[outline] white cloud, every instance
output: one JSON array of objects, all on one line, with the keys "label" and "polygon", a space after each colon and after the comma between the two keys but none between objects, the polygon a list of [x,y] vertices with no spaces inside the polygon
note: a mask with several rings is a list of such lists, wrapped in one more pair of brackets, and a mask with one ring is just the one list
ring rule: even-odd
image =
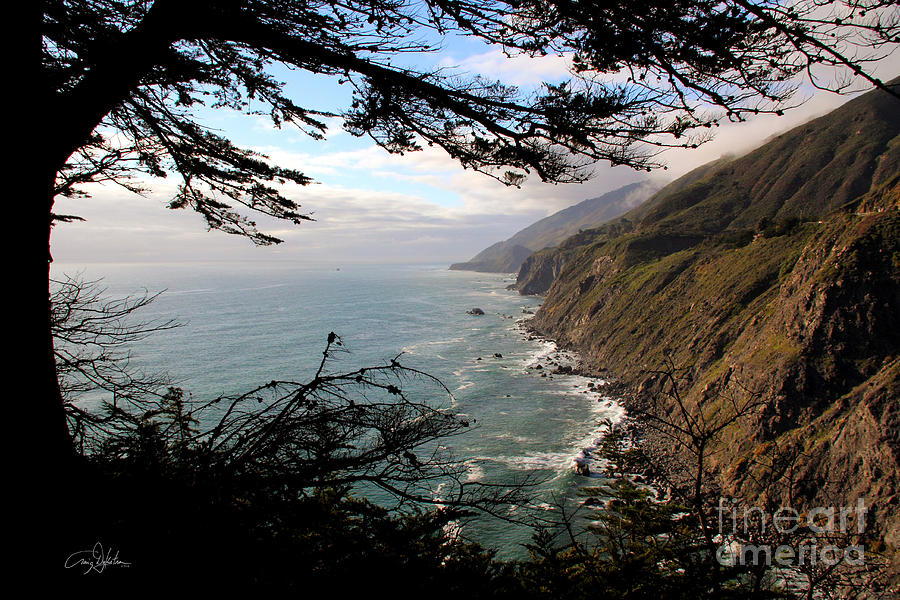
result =
[{"label": "white cloud", "polygon": [[74,263],[229,259],[234,260],[274,260],[282,258],[343,261],[414,260],[456,261],[468,259],[480,250],[554,211],[633,180],[635,174],[621,168],[587,186],[558,186],[529,182],[520,189],[507,187],[483,175],[461,169],[456,163],[431,149],[401,157],[392,156],[375,147],[358,151],[316,156],[269,151],[273,158],[290,167],[332,168],[337,172],[359,171],[364,177],[377,165],[392,169],[379,171],[382,178],[401,181],[406,179],[456,192],[460,199],[459,205],[445,206],[432,201],[424,194],[381,191],[329,182],[302,187],[292,185],[284,191],[317,220],[294,227],[265,217],[256,219],[261,229],[286,241],[276,248],[253,248],[248,241],[216,232],[206,232],[202,218],[188,210],[165,210],[165,202],[175,193],[175,181],[163,181],[149,198],[138,197],[111,186],[95,186],[93,198],[59,201],[57,211],[84,215],[86,223],[60,224],[53,233],[53,250],[57,260]]},{"label": "white cloud", "polygon": [[418,184],[431,187],[445,194],[449,192],[459,199],[459,207],[455,210],[470,215],[533,215],[537,218],[551,214],[576,202],[643,178],[643,175],[621,167],[614,169],[601,165],[597,168],[600,175],[586,185],[555,185],[542,183],[535,178],[527,180],[521,188],[509,187],[481,173],[464,169],[441,149],[430,147],[403,155],[392,155],[374,145],[365,149],[316,155],[291,152],[275,148],[259,148],[276,162],[284,166],[295,168],[317,178],[322,184],[294,192],[298,198],[312,198],[329,193],[325,190],[342,188],[341,182],[353,174],[366,178],[376,177],[383,180]]},{"label": "white cloud", "polygon": [[[799,105],[785,111],[783,117],[770,114],[757,116],[743,123],[725,123],[713,131],[714,138],[697,149],[689,150],[671,150],[664,153],[661,157],[669,167],[668,176],[677,177],[701,165],[725,155],[742,155],[762,145],[772,138],[813,119],[825,115],[859,94],[869,90],[869,87],[857,82],[853,93],[839,94],[817,91],[807,84],[802,84],[794,101]],[[886,81],[900,74],[900,53],[896,53],[878,64],[872,73]],[[823,82],[830,81],[824,77]]]},{"label": "white cloud", "polygon": [[487,78],[498,79],[506,83],[518,86],[536,86],[546,81],[557,81],[569,76],[571,65],[571,55],[550,55],[533,57],[523,54],[508,57],[500,48],[493,48],[483,53],[471,55],[461,59],[447,57],[440,62],[440,66],[469,74],[479,74]]},{"label": "white cloud", "polygon": [[337,116],[335,117],[328,117],[323,120],[327,128],[326,133],[326,138],[330,140],[342,135],[346,135],[347,133],[343,128],[344,121],[343,117]]},{"label": "white cloud", "polygon": [[[95,198],[59,201],[55,212],[84,215],[88,222],[57,225],[52,236],[54,256],[58,261],[80,263],[102,261],[275,260],[384,261],[465,260],[492,243],[504,239],[538,219],[582,200],[648,176],[622,167],[597,166],[597,177],[585,185],[549,185],[530,179],[520,189],[507,187],[484,175],[463,169],[439,149],[431,147],[402,156],[392,155],[375,146],[319,154],[292,151],[285,146],[257,148],[281,166],[296,168],[322,182],[305,187],[291,186],[285,191],[317,219],[295,227],[265,218],[258,219],[261,229],[287,240],[276,248],[255,248],[246,240],[206,230],[202,218],[187,211],[168,211],[163,205],[175,192],[176,178],[152,182],[154,192],[150,198],[139,198],[113,186],[97,186]],[[807,103],[782,117],[764,116],[747,123],[725,125],[716,130],[716,139],[696,150],[667,152],[663,157],[671,167],[666,175],[674,177],[723,154],[747,152],[772,136],[835,108],[848,98],[818,93]],[[459,65],[524,85],[565,73],[566,61],[560,57],[503,59],[494,51],[467,58]],[[900,71],[900,55],[879,69],[879,75],[887,79]],[[328,119],[329,137],[340,134],[340,119]]]}]

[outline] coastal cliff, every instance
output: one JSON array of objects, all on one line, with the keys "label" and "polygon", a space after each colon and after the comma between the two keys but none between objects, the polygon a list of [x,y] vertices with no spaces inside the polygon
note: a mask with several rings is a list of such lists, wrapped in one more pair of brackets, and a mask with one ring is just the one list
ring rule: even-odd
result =
[{"label": "coastal cliff", "polygon": [[690,385],[681,392],[690,409],[708,414],[726,410],[721,390],[740,389],[761,394],[768,402],[768,409],[728,429],[712,464],[725,491],[753,500],[767,491],[756,484],[756,458],[771,452],[796,454],[802,483],[798,500],[808,506],[854,504],[857,498],[867,497],[877,538],[896,554],[900,546],[900,234],[900,101],[878,90],[857,98],[835,111],[780,136],[746,156],[711,165],[682,179],[619,219],[528,258],[518,276],[521,293],[548,293],[531,326],[534,330],[580,352],[590,369],[608,369],[633,389],[652,390],[656,382],[646,373],[669,359],[690,371]]},{"label": "coastal cliff", "polygon": [[561,272],[568,259],[566,255],[558,251],[538,251],[526,258],[520,269],[515,286],[522,295],[534,295],[544,293]]},{"label": "coastal cliff", "polygon": [[610,240],[634,229],[634,224],[666,199],[708,176],[733,158],[724,157],[695,169],[665,186],[647,200],[622,216],[608,221],[596,227],[582,230],[561,241],[557,246],[544,248],[533,253],[523,261],[517,275],[515,287],[522,295],[532,295],[545,294],[569,260],[590,245]]}]

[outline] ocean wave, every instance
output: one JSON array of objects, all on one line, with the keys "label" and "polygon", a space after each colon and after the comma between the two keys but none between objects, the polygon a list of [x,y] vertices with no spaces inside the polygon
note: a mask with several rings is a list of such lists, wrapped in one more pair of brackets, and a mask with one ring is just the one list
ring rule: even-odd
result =
[{"label": "ocean wave", "polygon": [[512,470],[544,470],[555,471],[566,470],[572,461],[572,454],[569,450],[560,452],[539,452],[521,455],[492,457],[489,460],[503,465]]},{"label": "ocean wave", "polygon": [[501,440],[507,440],[522,444],[529,443],[533,443],[535,440],[532,438],[527,437],[513,434],[514,433],[505,432],[490,436],[491,438]]},{"label": "ocean wave", "polygon": [[[580,465],[590,471],[596,460],[595,455],[602,444],[604,437],[626,417],[626,411],[619,399],[610,396],[602,395],[602,388],[609,384],[605,379],[566,373],[554,373],[557,369],[569,367],[575,370],[580,364],[580,357],[574,352],[559,349],[553,340],[539,339],[535,340],[537,347],[522,361],[525,370],[541,370],[543,374],[553,374],[562,379],[568,387],[560,386],[556,393],[561,396],[568,397],[584,396],[591,409],[590,423],[585,423],[584,432],[580,434],[576,431],[572,432],[573,441],[568,452],[556,453],[543,453],[517,458],[517,465],[540,465],[540,468],[550,468],[554,464],[559,471],[557,478]],[[526,335],[526,331],[521,327],[521,334]]]},{"label": "ocean wave", "polygon": [[435,346],[450,345],[459,343],[463,341],[463,337],[455,337],[450,339],[434,340],[415,343],[401,348],[402,352],[408,354],[415,354],[415,351],[421,348]]},{"label": "ocean wave", "polygon": [[557,345],[551,341],[543,340],[537,341],[536,339],[537,348],[531,351],[527,357],[523,361],[526,367],[539,364],[543,361],[546,361],[552,354],[558,350]]},{"label": "ocean wave", "polygon": [[219,291],[213,288],[197,288],[199,289],[181,290],[167,290],[165,293],[166,296],[197,294],[213,293]]},{"label": "ocean wave", "polygon": [[271,289],[279,288],[288,285],[287,283],[273,283],[275,284],[270,284],[258,286],[230,289],[229,292],[236,292],[255,291]]},{"label": "ocean wave", "polygon": [[619,399],[609,396],[602,396],[596,400],[592,412],[595,419],[599,420],[590,433],[576,443],[577,453],[573,460],[573,465],[584,465],[592,475],[598,465],[602,464],[603,460],[596,456],[606,436],[620,424],[626,417],[626,411]]},{"label": "ocean wave", "polygon": [[486,474],[484,468],[479,464],[469,461],[467,464],[467,473],[464,481],[469,483],[481,481],[483,480]]}]

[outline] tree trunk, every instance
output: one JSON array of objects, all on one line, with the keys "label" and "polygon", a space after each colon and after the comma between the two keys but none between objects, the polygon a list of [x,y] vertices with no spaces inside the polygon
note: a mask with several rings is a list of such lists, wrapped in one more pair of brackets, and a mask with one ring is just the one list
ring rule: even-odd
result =
[{"label": "tree trunk", "polygon": [[[60,461],[63,465],[74,457],[71,438],[68,429],[63,402],[59,386],[51,327],[51,309],[49,284],[51,255],[50,250],[50,212],[52,208],[55,173],[45,179],[45,193],[47,209],[40,215],[35,214],[35,221],[43,217],[42,247],[40,253],[36,247],[34,251],[33,267],[36,281],[32,282],[35,306],[39,306],[42,319],[40,336],[36,336],[40,347],[40,366],[40,378],[42,382],[39,395],[35,398],[34,409],[37,422],[45,424],[46,433],[41,442],[46,452],[48,462]],[[40,225],[35,222],[35,230]]]},{"label": "tree trunk", "polygon": [[73,449],[58,381],[50,322],[49,269],[49,206],[52,199],[52,178],[44,177],[42,202],[34,202],[28,211],[29,247],[23,257],[25,271],[22,286],[26,303],[35,309],[30,334],[22,350],[22,360],[30,365],[32,389],[15,400],[21,415],[18,423],[27,424],[27,433],[23,440],[24,454],[29,458],[24,463],[23,483],[28,491],[24,494],[27,529],[26,546],[32,556],[40,559],[39,568],[45,573],[60,573],[66,556],[77,549],[67,533],[73,518],[69,511],[78,509],[73,499],[85,492],[77,487],[82,470]]},{"label": "tree trunk", "polygon": [[55,169],[48,160],[54,139],[48,111],[50,98],[45,82],[40,78],[42,2],[17,5],[15,22],[34,23],[33,35],[26,49],[27,57],[12,62],[8,80],[33,82],[33,98],[20,106],[10,125],[9,138],[17,144],[9,159],[9,178],[19,185],[8,190],[6,200],[9,219],[7,238],[15,240],[8,248],[8,266],[17,270],[7,273],[8,321],[12,333],[6,340],[11,354],[3,388],[5,436],[8,462],[13,476],[4,487],[16,508],[10,513],[9,547],[18,559],[14,567],[17,579],[43,585],[61,573],[65,556],[59,556],[65,548],[63,528],[68,518],[67,499],[73,497],[71,483],[77,475],[74,455],[57,378],[50,325],[49,268],[49,238]]}]

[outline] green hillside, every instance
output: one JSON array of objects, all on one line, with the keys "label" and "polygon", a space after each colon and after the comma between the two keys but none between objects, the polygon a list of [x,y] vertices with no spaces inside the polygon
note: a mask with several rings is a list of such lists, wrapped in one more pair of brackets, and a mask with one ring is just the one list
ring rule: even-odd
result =
[{"label": "green hillside", "polygon": [[538,332],[579,350],[592,370],[608,369],[626,384],[651,392],[660,384],[646,373],[669,359],[689,370],[691,383],[683,393],[694,413],[708,415],[727,410],[722,390],[762,394],[769,408],[726,432],[726,443],[713,460],[724,490],[752,498],[766,492],[755,483],[756,457],[774,450],[798,453],[797,473],[808,483],[799,493],[806,505],[836,505],[865,496],[880,519],[874,525],[888,548],[900,549],[900,361],[900,101],[884,92],[870,92],[821,117],[780,136],[746,156],[710,166],[669,187],[623,217],[530,257],[518,274],[522,293],[548,293],[531,326]]}]

